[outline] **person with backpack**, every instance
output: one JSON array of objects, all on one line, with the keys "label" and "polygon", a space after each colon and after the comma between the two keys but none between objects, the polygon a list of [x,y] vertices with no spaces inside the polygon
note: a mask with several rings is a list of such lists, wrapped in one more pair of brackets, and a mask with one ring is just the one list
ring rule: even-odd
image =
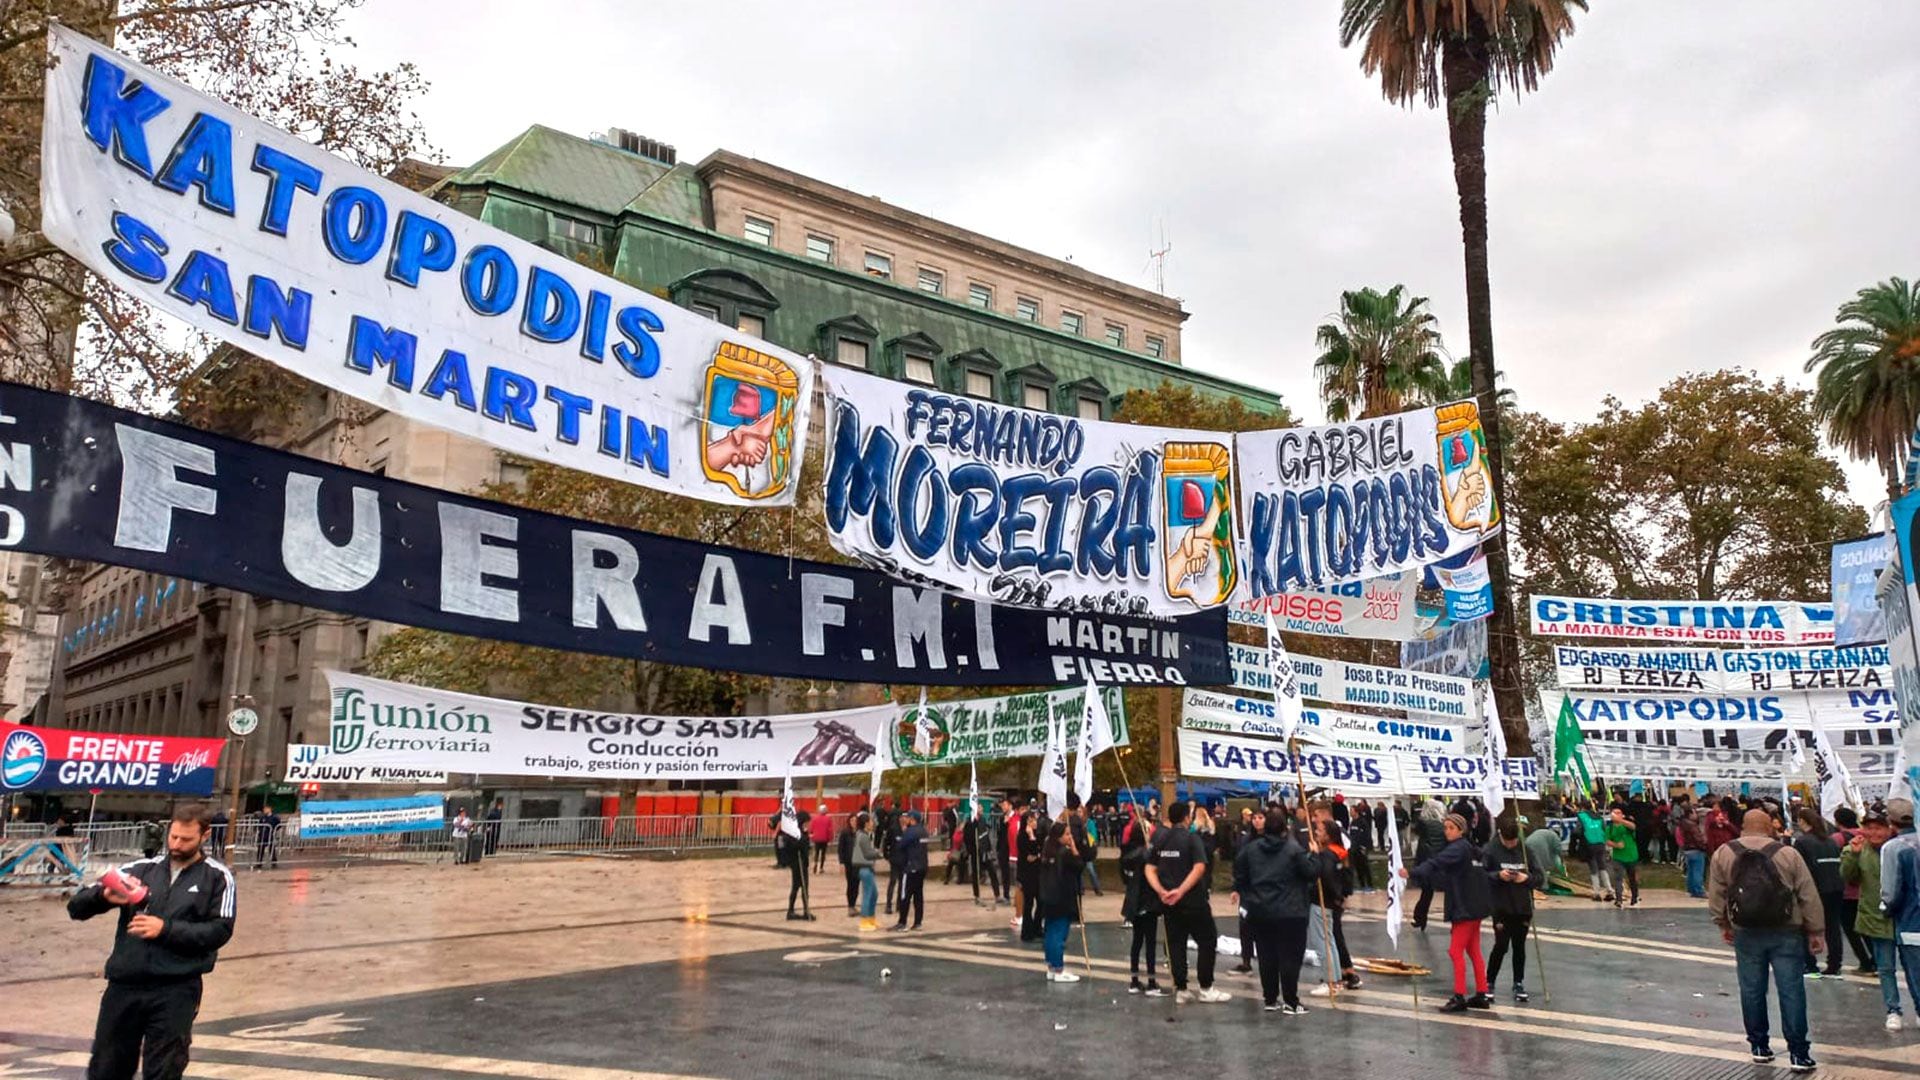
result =
[{"label": "person with backpack", "polygon": [[[1841,878],[1870,902],[1858,906],[1853,928],[1868,945],[1886,1009],[1885,1028],[1892,1032],[1902,1028],[1902,1010],[1895,934],[1892,920],[1880,909],[1881,853],[1894,833],[1885,810],[1875,807],[1868,810],[1858,830],[1841,853]],[[1915,999],[1916,1009],[1920,1011],[1920,994]]]},{"label": "person with backpack", "polygon": [[1790,839],[1792,845],[1808,866],[1821,901],[1825,918],[1826,970],[1821,972],[1811,951],[1803,957],[1809,978],[1839,978],[1843,959],[1842,896],[1845,884],[1840,872],[1841,849],[1826,833],[1825,824],[1815,811],[1804,807],[1796,811],[1795,819],[1800,831]]},{"label": "person with backpack", "polygon": [[1606,899],[1615,899],[1611,889],[1611,881],[1613,876],[1612,859],[1608,845],[1606,820],[1592,802],[1588,801],[1579,811],[1578,819],[1590,873],[1591,899],[1596,902]]},{"label": "person with backpack", "polygon": [[1804,957],[1825,950],[1825,917],[1813,877],[1800,853],[1775,838],[1773,817],[1765,809],[1753,809],[1742,818],[1742,835],[1715,852],[1709,867],[1708,908],[1725,941],[1733,946],[1745,1030],[1754,1064],[1769,1064],[1775,1059],[1770,1045],[1766,982],[1770,973],[1780,998],[1781,1025],[1788,1044],[1791,1070],[1801,1073],[1815,1068],[1807,1026]]},{"label": "person with backpack", "polygon": [[[1490,887],[1483,853],[1467,840],[1468,824],[1463,816],[1451,813],[1442,822],[1447,845],[1429,861],[1401,874],[1410,884],[1435,885],[1445,893],[1445,917],[1451,928],[1449,954],[1453,969],[1454,994],[1439,1010],[1452,1013],[1492,1008],[1483,956],[1480,951],[1481,929],[1491,910]],[[1475,994],[1468,998],[1467,970],[1472,966]]]}]

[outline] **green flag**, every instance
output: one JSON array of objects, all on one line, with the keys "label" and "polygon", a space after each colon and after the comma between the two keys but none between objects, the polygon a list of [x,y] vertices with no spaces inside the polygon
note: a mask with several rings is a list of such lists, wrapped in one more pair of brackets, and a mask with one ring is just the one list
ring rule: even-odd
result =
[{"label": "green flag", "polygon": [[1592,780],[1581,750],[1585,740],[1571,701],[1571,695],[1565,695],[1563,700],[1554,735],[1555,759],[1554,776],[1557,777],[1571,770],[1580,782],[1582,794],[1591,794]]}]

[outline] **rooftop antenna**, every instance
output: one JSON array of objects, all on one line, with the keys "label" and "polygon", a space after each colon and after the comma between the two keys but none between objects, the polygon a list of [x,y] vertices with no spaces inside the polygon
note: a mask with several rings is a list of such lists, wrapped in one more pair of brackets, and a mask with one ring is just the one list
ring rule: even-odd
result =
[{"label": "rooftop antenna", "polygon": [[1147,267],[1152,270],[1156,291],[1162,295],[1166,295],[1165,279],[1166,259],[1171,250],[1171,244],[1167,239],[1163,220],[1157,223],[1158,244],[1149,251]]}]

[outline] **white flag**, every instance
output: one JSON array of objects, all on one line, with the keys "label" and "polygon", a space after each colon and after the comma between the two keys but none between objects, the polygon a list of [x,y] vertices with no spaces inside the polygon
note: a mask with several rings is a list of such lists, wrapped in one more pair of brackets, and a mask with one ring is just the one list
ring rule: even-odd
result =
[{"label": "white flag", "polygon": [[1094,788],[1093,771],[1095,759],[1102,748],[1101,742],[1112,745],[1109,726],[1098,689],[1090,680],[1086,687],[1074,769],[1073,788],[1083,806],[1091,801]]},{"label": "white flag", "polygon": [[923,685],[920,690],[915,715],[912,747],[916,755],[925,758],[932,756],[932,741],[933,727],[928,718],[927,712],[926,689]]},{"label": "white flag", "polygon": [[1086,685],[1086,696],[1083,709],[1083,725],[1093,733],[1088,741],[1090,753],[1096,756],[1115,746],[1110,718],[1105,708],[1103,694],[1091,679]]},{"label": "white flag", "polygon": [[1896,751],[1893,774],[1886,797],[1887,799],[1902,798],[1909,798],[1907,773],[1908,769],[1905,748],[1903,743]]},{"label": "white flag", "polygon": [[977,761],[970,759],[970,782],[968,803],[969,807],[967,816],[971,819],[979,819],[982,815],[977,777]]},{"label": "white flag", "polygon": [[1282,641],[1275,615],[1270,611],[1266,614],[1269,666],[1276,717],[1280,724],[1283,742],[1292,739],[1303,718],[1303,708],[1299,685],[1293,665]]},{"label": "white flag", "polygon": [[1824,727],[1820,725],[1816,715],[1813,730],[1816,754],[1815,761],[1816,776],[1819,783],[1819,799],[1822,816],[1831,820],[1834,809],[1844,805],[1858,809],[1862,807],[1862,800],[1846,765],[1834,751]]},{"label": "white flag", "polygon": [[1068,789],[1066,753],[1064,742],[1064,725],[1057,716],[1050,715],[1047,746],[1042,761],[1037,788],[1047,798],[1049,815],[1056,818],[1065,812]]},{"label": "white flag", "polygon": [[791,773],[790,770],[784,778],[781,798],[779,827],[780,831],[797,840],[801,837],[797,816]]},{"label": "white flag", "polygon": [[1404,916],[1403,899],[1406,883],[1400,875],[1404,865],[1400,829],[1397,822],[1395,801],[1387,799],[1387,822],[1388,844],[1386,929],[1396,950]]},{"label": "white flag", "polygon": [[1507,755],[1504,731],[1490,684],[1482,684],[1481,693],[1482,712],[1485,728],[1483,742],[1481,778],[1481,801],[1496,820],[1505,809],[1504,761]]},{"label": "white flag", "polygon": [[868,807],[870,813],[876,809],[881,787],[883,774],[887,763],[891,758],[893,726],[897,719],[897,713],[895,718],[884,718],[879,722],[875,738],[875,751],[872,761]]}]

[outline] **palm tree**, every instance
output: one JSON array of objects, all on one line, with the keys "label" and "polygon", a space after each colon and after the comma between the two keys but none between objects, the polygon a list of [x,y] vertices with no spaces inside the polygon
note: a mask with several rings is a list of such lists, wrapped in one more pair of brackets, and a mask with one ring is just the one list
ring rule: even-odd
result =
[{"label": "palm tree", "polygon": [[1885,472],[1890,500],[1899,498],[1902,488],[1901,467],[1920,416],[1920,280],[1911,283],[1896,277],[1863,289],[1837,310],[1836,327],[1816,337],[1806,371],[1818,370],[1813,404],[1833,443],[1856,458],[1874,460]]},{"label": "palm tree", "polygon": [[1340,310],[1316,331],[1315,343],[1321,354],[1314,363],[1329,421],[1339,424],[1358,417],[1382,415],[1402,411],[1421,388],[1444,378],[1445,364],[1437,321],[1428,309],[1425,297],[1404,297],[1405,287],[1397,284],[1384,293],[1371,288],[1342,292]]},{"label": "palm tree", "polygon": [[[1409,400],[1410,405],[1439,405],[1475,397],[1471,360],[1461,359],[1435,373],[1434,378],[1423,380]],[[1504,372],[1496,372],[1494,379],[1498,388],[1495,399],[1500,410],[1510,411],[1517,407],[1514,391],[1505,384]]]},{"label": "palm tree", "polygon": [[[1344,0],[1339,27],[1343,47],[1362,42],[1361,66],[1366,75],[1378,75],[1385,98],[1403,106],[1422,99],[1429,108],[1445,106],[1463,238],[1470,359],[1474,395],[1479,402],[1496,500],[1504,507],[1504,445],[1495,390],[1495,362],[1491,324],[1486,193],[1485,140],[1487,105],[1501,89],[1517,95],[1537,88],[1540,78],[1552,69],[1559,44],[1574,31],[1574,10],[1586,12],[1586,0]],[[1512,748],[1523,754],[1531,744],[1526,730],[1516,619],[1513,608],[1505,531],[1483,544],[1496,602],[1489,635],[1492,682]]]}]

